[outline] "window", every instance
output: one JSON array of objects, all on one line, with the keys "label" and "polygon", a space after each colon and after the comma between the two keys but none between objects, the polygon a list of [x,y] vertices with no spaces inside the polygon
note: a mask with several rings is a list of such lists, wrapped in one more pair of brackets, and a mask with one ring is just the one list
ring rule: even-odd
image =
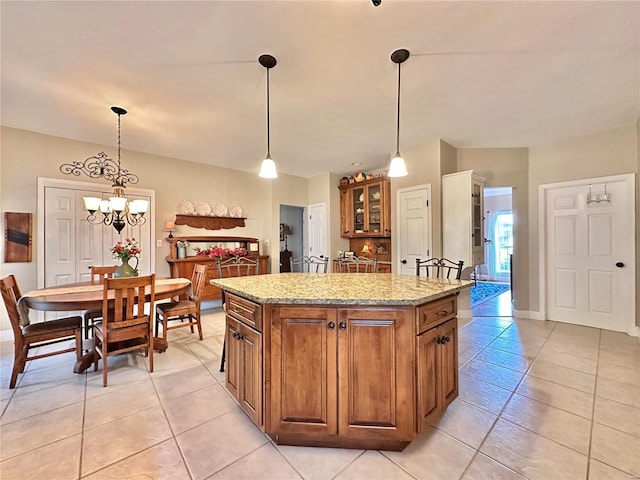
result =
[{"label": "window", "polygon": [[506,274],[510,273],[510,256],[513,252],[513,215],[511,211],[499,212],[496,216],[495,230],[494,234],[495,242],[495,267],[497,273]]}]

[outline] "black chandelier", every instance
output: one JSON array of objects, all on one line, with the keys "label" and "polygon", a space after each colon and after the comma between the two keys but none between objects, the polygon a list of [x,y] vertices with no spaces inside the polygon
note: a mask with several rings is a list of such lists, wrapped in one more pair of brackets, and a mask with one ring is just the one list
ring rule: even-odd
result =
[{"label": "black chandelier", "polygon": [[[149,204],[147,200],[128,200],[125,194],[126,184],[137,184],[139,180],[138,176],[126,170],[121,168],[121,115],[125,115],[127,111],[120,107],[114,106],[110,109],[118,116],[117,131],[118,135],[117,154],[117,162],[111,159],[103,152],[88,158],[83,162],[75,161],[70,164],[64,164],[60,166],[60,171],[64,174],[79,176],[83,173],[92,178],[103,178],[112,182],[113,195],[107,200],[96,197],[83,197],[85,207],[88,212],[87,221],[92,224],[112,225],[119,234],[127,224],[133,226],[142,225],[147,221],[144,216],[148,209]],[[103,218],[98,218],[95,214],[99,210]]]}]

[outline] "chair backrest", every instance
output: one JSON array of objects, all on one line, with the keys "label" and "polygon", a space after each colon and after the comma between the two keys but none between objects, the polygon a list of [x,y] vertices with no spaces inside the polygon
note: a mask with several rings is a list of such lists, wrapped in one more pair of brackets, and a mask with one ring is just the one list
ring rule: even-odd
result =
[{"label": "chair backrest", "polygon": [[14,335],[14,339],[22,336],[22,329],[20,325],[20,317],[17,303],[21,296],[20,291],[14,276],[10,275],[7,277],[0,279],[0,287],[2,295],[10,321]]},{"label": "chair backrest", "polygon": [[197,264],[194,268],[192,276],[191,285],[192,291],[191,298],[195,301],[200,301],[200,297],[205,284],[206,279],[207,265],[203,264]]},{"label": "chair backrest", "polygon": [[420,277],[420,272],[423,268],[427,277],[449,279],[453,276],[454,279],[460,280],[464,262],[462,260],[455,262],[445,258],[435,258],[424,260],[416,259],[416,275]]},{"label": "chair backrest", "polygon": [[259,264],[258,260],[253,260],[246,257],[232,257],[223,261],[218,257],[216,261],[218,272],[218,278],[224,278],[244,276],[255,275],[259,275]]},{"label": "chair backrest", "polygon": [[90,266],[91,274],[91,283],[100,285],[104,284],[104,278],[113,278],[113,275],[118,267],[119,266],[113,265],[111,266]]},{"label": "chair backrest", "polygon": [[375,273],[376,269],[377,259],[373,258],[373,259],[365,257],[353,257],[351,258],[340,258],[338,264],[340,274],[341,273]]},{"label": "chair backrest", "polygon": [[[149,335],[151,330],[151,315],[145,313],[145,305],[147,301],[153,306],[155,299],[155,273],[147,276],[119,278],[106,278],[104,282],[102,315],[105,326],[103,333],[105,342],[112,342]],[[109,297],[113,298],[113,311],[109,307]],[[145,297],[148,290],[149,298]]]},{"label": "chair backrest", "polygon": [[326,273],[328,262],[328,257],[323,258],[314,256],[303,256],[296,259],[290,258],[290,272],[307,273]]}]

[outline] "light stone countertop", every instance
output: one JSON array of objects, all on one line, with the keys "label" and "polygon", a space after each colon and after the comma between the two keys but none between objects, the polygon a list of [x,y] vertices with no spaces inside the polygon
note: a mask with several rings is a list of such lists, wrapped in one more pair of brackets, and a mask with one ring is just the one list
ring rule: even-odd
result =
[{"label": "light stone countertop", "polygon": [[231,293],[236,294],[261,304],[268,303],[298,304],[377,305],[419,305],[473,286],[473,281],[437,279],[398,274],[344,273],[311,274],[305,273],[278,273],[234,278],[212,279],[210,283]]}]

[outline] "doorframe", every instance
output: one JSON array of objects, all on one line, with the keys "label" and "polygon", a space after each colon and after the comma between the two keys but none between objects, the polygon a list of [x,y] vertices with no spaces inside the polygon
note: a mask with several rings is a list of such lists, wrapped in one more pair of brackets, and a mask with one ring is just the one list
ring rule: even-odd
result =
[{"label": "doorframe", "polygon": [[[547,253],[546,242],[548,219],[546,215],[546,196],[548,191],[554,189],[568,187],[585,186],[585,188],[590,184],[604,183],[616,181],[623,181],[628,183],[632,197],[631,200],[631,207],[635,209],[635,200],[636,194],[634,173],[623,174],[574,180],[544,184],[538,185],[538,211],[539,233],[538,237],[539,257],[539,309],[540,319],[547,321],[547,284],[546,280],[547,270]],[[632,323],[628,327],[627,333],[637,337],[640,329],[635,323],[636,314],[632,315]],[[636,250],[632,248],[631,255],[633,268],[636,269]],[[636,216],[632,214],[632,220],[633,224],[631,228],[632,235],[635,235],[636,227]],[[636,300],[633,311],[635,313],[638,305]],[[637,275],[633,275],[634,281]],[[634,242],[631,243],[633,248]]]},{"label": "doorframe", "polygon": [[[91,190],[96,191],[103,190],[108,191],[111,187],[107,184],[100,184],[96,183],[44,177],[37,177],[37,248],[36,252],[37,284],[37,288],[43,288],[45,281],[45,267],[44,263],[45,251],[44,245],[45,225],[45,197],[44,192],[46,187],[60,188],[64,188],[72,190]],[[146,214],[149,224],[151,239],[149,248],[151,270],[155,271],[155,246],[156,242],[155,227],[155,190],[138,188],[133,188],[127,187],[127,193],[142,195],[150,197],[150,203],[148,212]]]},{"label": "doorframe", "polygon": [[[401,188],[396,189],[396,226],[397,232],[393,241],[395,244],[395,248],[391,249],[395,252],[395,262],[394,267],[396,272],[401,272],[401,239],[400,235],[401,215],[401,205],[400,198],[402,193],[418,190],[427,190],[427,200],[429,203],[429,208],[433,208],[432,193],[432,187],[431,183]],[[433,215],[429,209],[427,222],[428,226],[427,239],[430,253],[430,257],[434,257],[433,246]]]}]

